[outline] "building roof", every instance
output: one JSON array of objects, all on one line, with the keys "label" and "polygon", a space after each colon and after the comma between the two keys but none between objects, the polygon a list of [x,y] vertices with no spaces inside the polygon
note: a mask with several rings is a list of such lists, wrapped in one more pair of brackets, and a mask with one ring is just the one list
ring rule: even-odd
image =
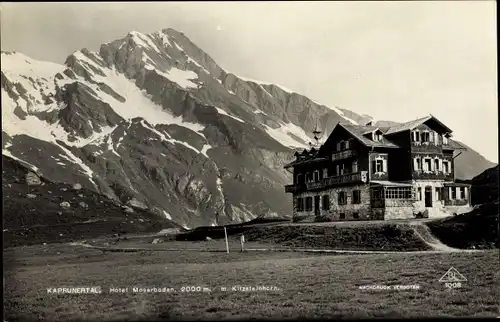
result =
[{"label": "building roof", "polygon": [[392,126],[389,129],[385,134],[388,135],[397,133],[409,130],[411,130],[432,119],[432,120],[436,122],[441,126],[448,132],[453,132],[449,128],[439,121],[438,119],[431,115],[424,117],[415,120]]},{"label": "building roof", "polygon": [[381,141],[374,141],[364,136],[364,134],[372,132],[377,129],[381,130],[383,134],[383,130],[379,128],[374,126],[363,126],[347,124],[338,124],[341,126],[362,143],[367,146],[372,147],[379,147],[396,148],[400,147],[395,144],[384,137],[382,137]]},{"label": "building roof", "polygon": [[443,149],[463,150],[467,150],[467,148],[458,142],[454,140],[448,139],[448,144],[445,146],[443,146]]},{"label": "building roof", "polygon": [[307,164],[324,161],[328,161],[329,159],[325,157],[309,157],[309,158],[301,160],[295,160],[285,165],[284,168],[287,168],[298,165]]}]

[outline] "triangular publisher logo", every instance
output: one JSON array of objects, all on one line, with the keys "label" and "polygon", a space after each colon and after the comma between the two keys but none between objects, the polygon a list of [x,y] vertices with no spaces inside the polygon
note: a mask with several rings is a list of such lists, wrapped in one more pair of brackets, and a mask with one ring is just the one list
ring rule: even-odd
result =
[{"label": "triangular publisher logo", "polygon": [[439,282],[448,282],[446,283],[455,282],[463,282],[468,280],[452,266],[439,280]]}]

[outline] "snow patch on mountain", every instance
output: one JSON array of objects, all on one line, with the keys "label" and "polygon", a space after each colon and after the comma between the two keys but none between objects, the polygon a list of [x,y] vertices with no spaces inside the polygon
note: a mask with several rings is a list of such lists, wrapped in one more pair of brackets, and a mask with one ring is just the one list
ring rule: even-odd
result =
[{"label": "snow patch on mountain", "polygon": [[1,57],[2,71],[11,74],[11,76],[20,75],[29,77],[29,76],[38,78],[42,77],[47,79],[52,78],[59,72],[61,72],[65,69],[64,65],[49,62],[39,61],[35,60],[29,57],[17,52],[2,52]]},{"label": "snow patch on mountain", "polygon": [[26,165],[30,167],[34,172],[38,172],[39,168],[35,166],[30,163],[23,160],[13,155],[10,151],[5,148],[3,149],[2,150],[2,154],[9,157]]},{"label": "snow patch on mountain", "polygon": [[[151,127],[142,120],[141,119],[141,124],[143,127],[148,129],[159,136],[162,141],[165,141],[174,144],[180,144],[194,151],[198,154],[203,153],[197,149],[186,142],[177,140],[172,138],[168,138],[162,133],[155,129]],[[170,136],[167,132],[166,134],[170,137]]]},{"label": "snow patch on mountain", "polygon": [[[122,102],[110,95],[101,91],[98,99],[107,103],[111,106],[113,110],[123,118],[129,120],[136,117],[141,117],[149,123],[153,125],[160,124],[176,124],[180,126],[185,127],[198,133],[204,137],[204,133],[200,133],[206,127],[198,123],[185,122],[181,116],[175,117],[170,113],[159,105],[153,102],[145,91],[138,88],[132,81],[122,74],[114,70],[103,70],[107,77],[102,77],[98,75],[93,75],[94,81],[103,82],[124,98],[126,102]],[[174,75],[188,75],[197,77],[196,73],[189,71],[184,71],[172,68],[180,72],[173,72]],[[84,83],[88,86],[97,91],[97,85],[91,84],[80,78],[78,80]],[[182,77],[179,77],[178,80],[182,83]]]},{"label": "snow patch on mountain", "polygon": [[244,81],[255,83],[261,85],[274,86],[278,87],[284,91],[289,93],[293,93],[295,92],[281,85],[276,84],[252,79],[246,77],[238,76],[235,75],[235,76]]},{"label": "snow patch on mountain", "polygon": [[212,148],[212,146],[208,144],[204,144],[204,146],[202,148],[201,153],[208,158],[210,157],[207,155],[207,151]]},{"label": "snow patch on mountain", "polygon": [[[155,68],[156,73],[179,85],[181,87],[185,89],[190,88],[197,88],[197,84],[190,81],[199,77],[195,72],[191,71],[187,71],[183,70],[173,67],[166,73],[160,71]],[[149,67],[150,70],[153,67]]]},{"label": "snow patch on mountain", "polygon": [[162,210],[163,214],[167,219],[172,220],[172,218],[170,214],[164,210],[163,211]]},{"label": "snow patch on mountain", "polygon": [[134,42],[138,45],[143,47],[148,48],[158,53],[158,54],[162,54],[161,53],[156,44],[146,35],[136,31],[133,31],[129,33],[129,34]]},{"label": "snow patch on mountain", "polygon": [[[307,142],[311,141],[309,137],[306,133],[301,127],[299,127],[292,123],[283,123],[279,128],[274,129],[264,124],[265,131],[278,142],[287,147],[295,148],[297,147],[304,148],[308,148]],[[297,140],[295,137],[299,138],[301,141]]]},{"label": "snow patch on mountain", "polygon": [[234,119],[242,123],[245,123],[245,121],[237,117],[233,116],[229,114],[224,110],[218,107],[215,107],[217,110],[219,114],[225,115]]}]

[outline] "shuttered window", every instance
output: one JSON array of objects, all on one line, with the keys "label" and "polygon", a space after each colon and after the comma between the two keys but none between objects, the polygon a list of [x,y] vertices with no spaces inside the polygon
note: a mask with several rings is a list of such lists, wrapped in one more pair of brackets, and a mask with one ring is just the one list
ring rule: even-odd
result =
[{"label": "shuttered window", "polygon": [[361,197],[360,190],[353,190],[352,203],[355,204],[359,204],[361,201]]},{"label": "shuttered window", "polygon": [[323,210],[329,210],[330,208],[330,202],[329,195],[324,195],[322,201]]},{"label": "shuttered window", "polygon": [[305,210],[308,211],[312,211],[313,202],[312,201],[312,197],[306,197],[305,206]]},{"label": "shuttered window", "polygon": [[302,212],[300,211],[304,211],[304,198],[297,198],[297,211]]}]

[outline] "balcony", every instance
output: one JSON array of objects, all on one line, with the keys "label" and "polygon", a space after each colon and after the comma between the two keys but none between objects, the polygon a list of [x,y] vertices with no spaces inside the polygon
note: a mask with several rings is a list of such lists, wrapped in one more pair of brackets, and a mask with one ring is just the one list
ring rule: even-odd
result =
[{"label": "balcony", "polygon": [[301,191],[305,191],[306,189],[306,185],[304,184],[299,184],[295,185],[291,184],[293,185],[286,185],[285,188],[285,193],[296,193]]},{"label": "balcony", "polygon": [[332,153],[331,158],[332,162],[333,161],[350,158],[350,157],[354,157],[357,155],[355,150],[345,150],[343,151]]},{"label": "balcony", "polygon": [[349,174],[325,178],[320,181],[316,182],[309,182],[306,184],[307,190],[311,190],[322,189],[337,185],[341,185],[351,183],[362,182],[362,176],[360,172]]},{"label": "balcony", "polygon": [[415,170],[417,171],[413,171],[412,176],[413,179],[420,180],[446,180],[448,179],[453,180],[454,176],[453,173],[447,172],[449,173],[445,173],[440,171],[429,171]]},{"label": "balcony", "polygon": [[363,171],[354,173],[337,176],[325,178],[319,181],[313,182],[304,183],[293,185],[285,185],[285,193],[293,193],[323,189],[333,186],[342,185],[353,183],[367,182],[367,171]]}]

